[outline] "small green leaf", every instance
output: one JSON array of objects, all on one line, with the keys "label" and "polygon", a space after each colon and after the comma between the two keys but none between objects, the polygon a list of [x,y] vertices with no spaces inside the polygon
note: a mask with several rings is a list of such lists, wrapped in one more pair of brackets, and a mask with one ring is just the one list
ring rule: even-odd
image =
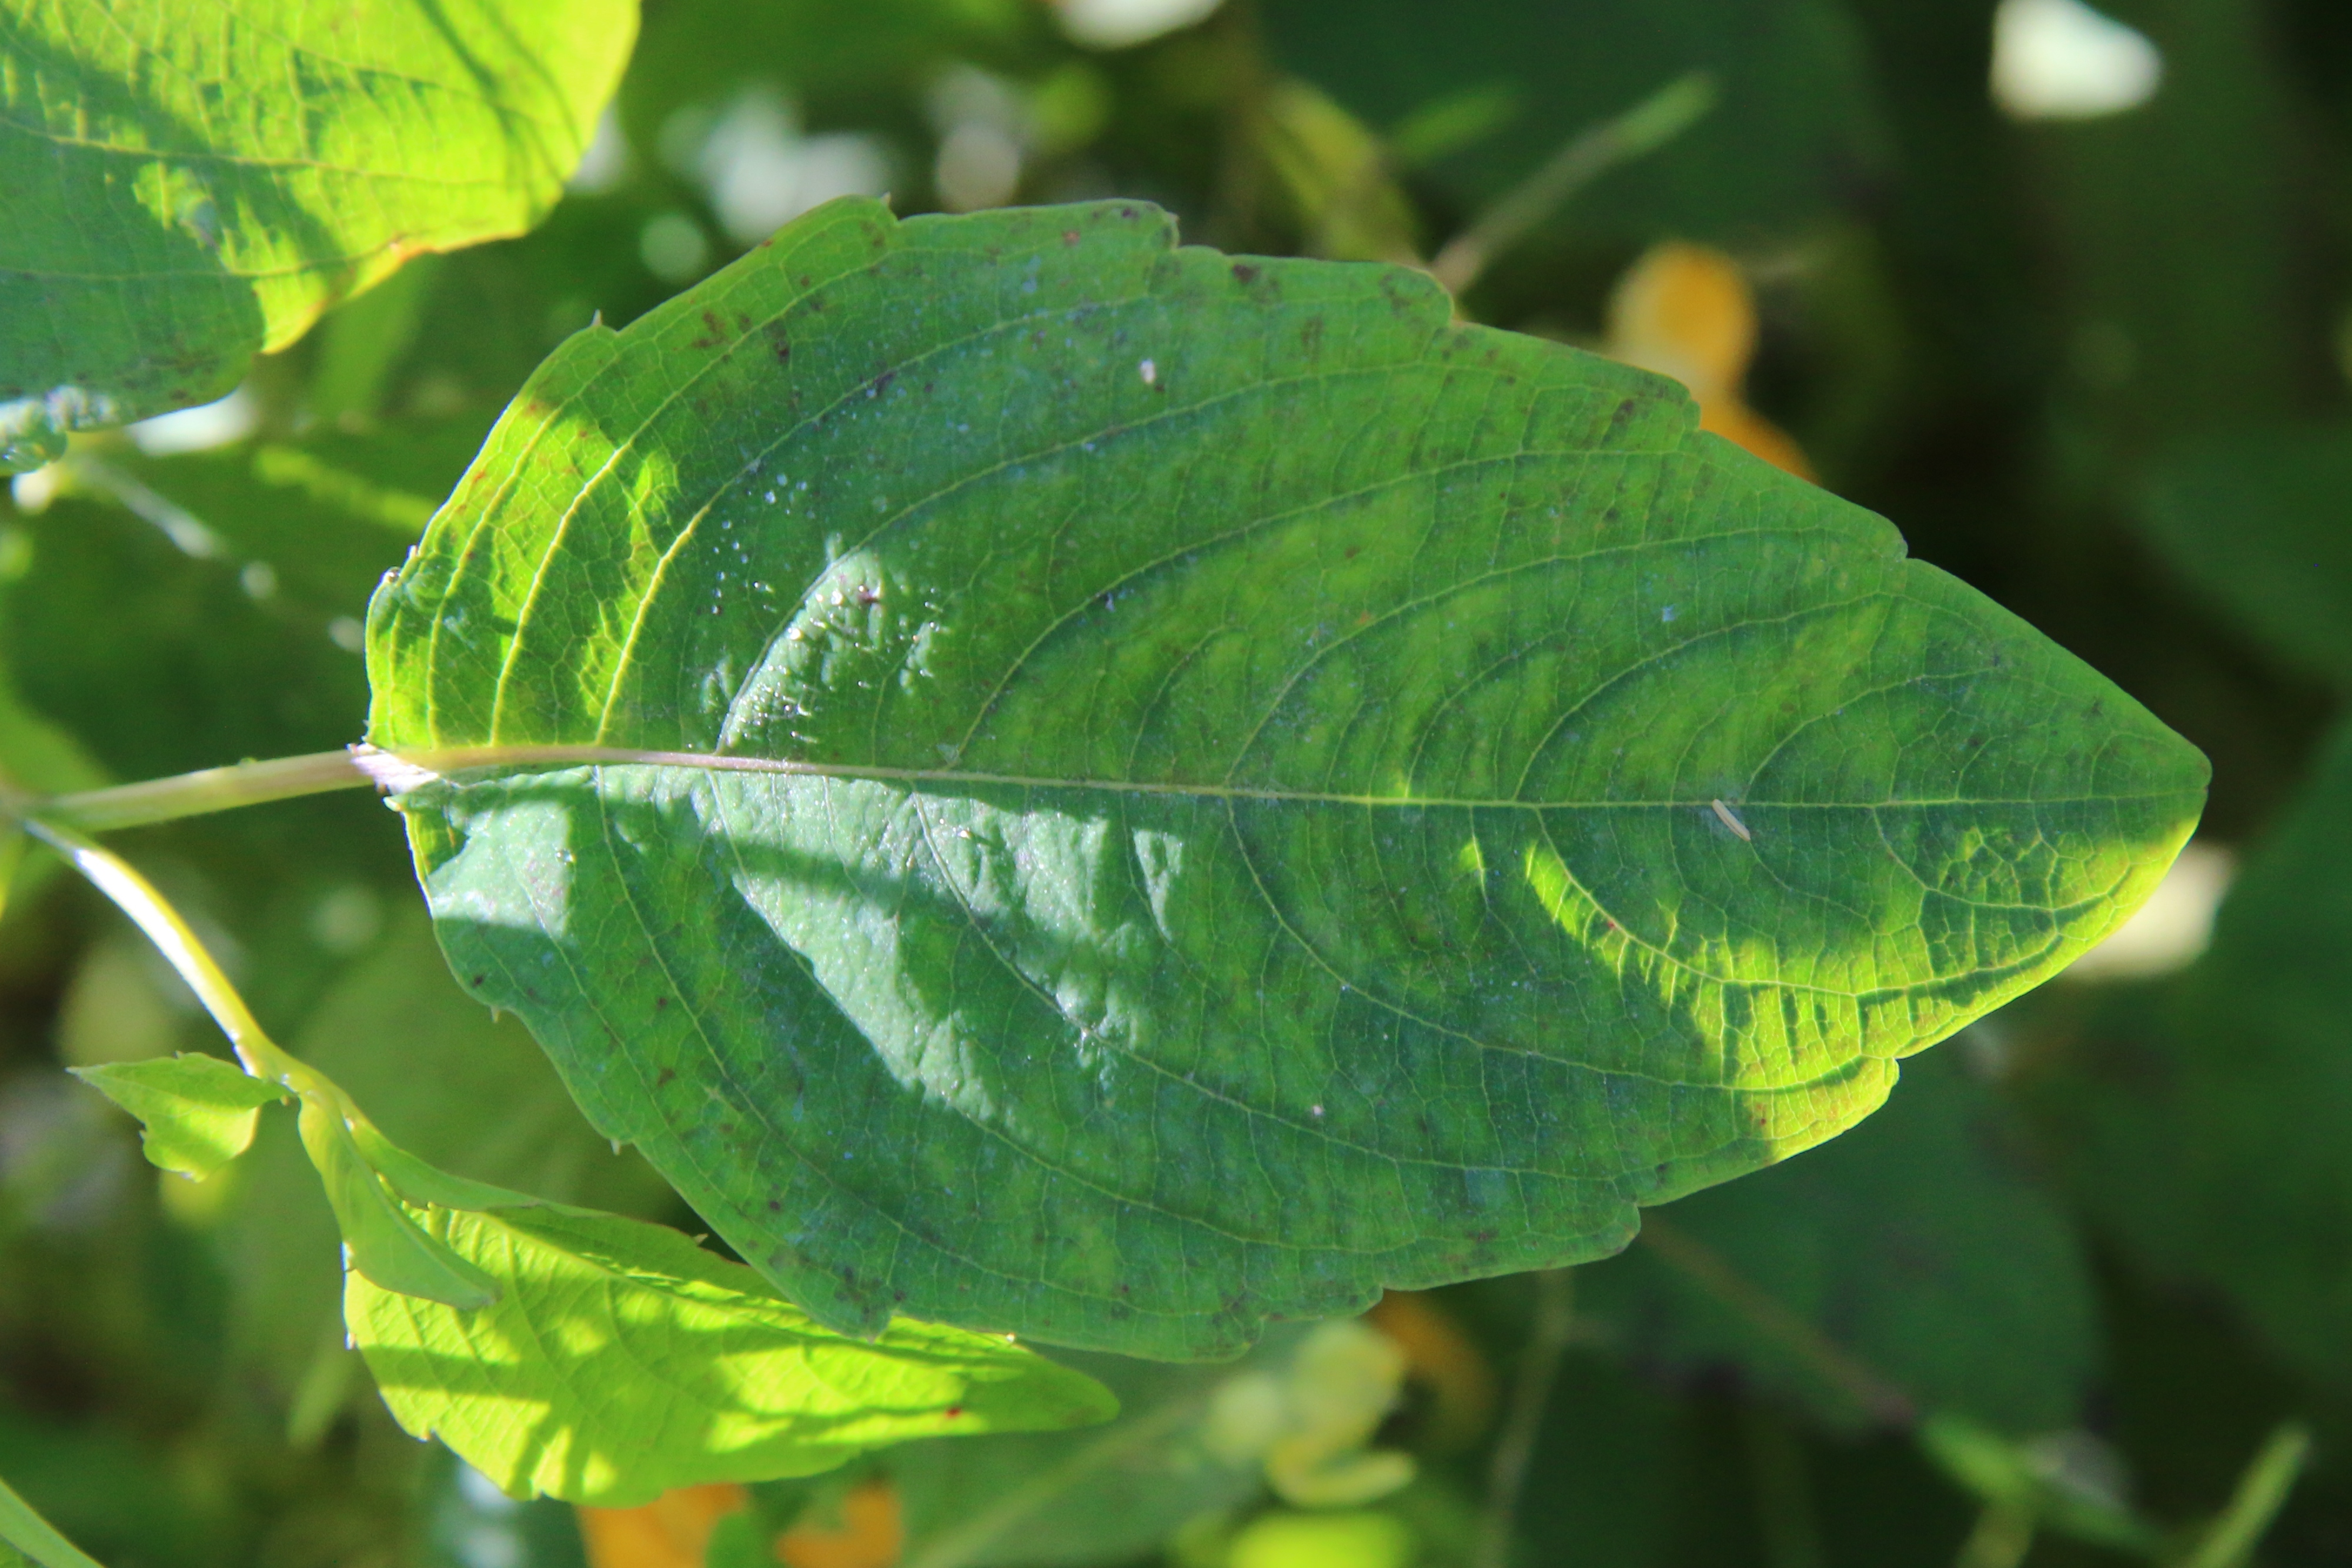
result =
[{"label": "small green leaf", "polygon": [[493,6],[383,0],[317,7],[289,0],[221,0],[196,17],[176,0],[125,0],[100,7],[0,0],[0,187],[9,193],[8,221],[0,226],[0,471],[37,466],[62,453],[65,434],[202,402],[229,390],[255,352],[285,347],[329,307],[381,281],[409,257],[524,231],[548,209],[576,164],[627,56],[636,23],[635,0],[532,0]]},{"label": "small green leaf", "polygon": [[1230,1355],[1273,1317],[1339,1316],[1401,1288],[1605,1256],[1632,1236],[1637,1211],[1822,1142],[1874,1109],[1905,1057],[2058,970],[2147,896],[2202,809],[2205,760],[2118,689],[1972,590],[1906,555],[1887,523],[1705,434],[1677,385],[1555,344],[1462,324],[1430,278],[1398,267],[1240,258],[1175,246],[1166,216],[1135,202],[914,219],[840,201],[627,329],[578,333],[532,380],[371,615],[372,739],[395,751],[476,746],[628,747],[572,768],[467,772],[405,796],[413,846],[441,941],[468,993],[528,1022],[600,1131],[637,1145],[742,1256],[830,1326],[872,1333],[895,1312],[1153,1356]]},{"label": "small green leaf", "polygon": [[418,1227],[362,1155],[346,1121],[320,1099],[305,1095],[299,1123],[303,1144],[320,1176],[346,1247],[351,1271],[383,1288],[460,1309],[479,1309],[497,1301],[497,1287],[486,1273]]},{"label": "small green leaf", "polygon": [[498,1283],[499,1304],[468,1314],[382,1289],[356,1272],[346,1281],[346,1320],[396,1419],[413,1434],[436,1436],[509,1492],[625,1507],[675,1487],[719,1480],[747,1481],[827,1470],[864,1450],[922,1437],[1065,1428],[1109,1418],[1118,1406],[1099,1384],[996,1337],[901,1321],[870,1342],[843,1338],[818,1326],[747,1269],[715,1257],[670,1229],[570,1207],[549,1206],[478,1215],[444,1209],[415,1211],[417,1222]]},{"label": "small green leaf", "polygon": [[289,1097],[283,1087],[251,1075],[219,1058],[196,1053],[69,1070],[142,1123],[142,1148],[157,1166],[197,1179],[207,1177],[244,1153],[252,1142],[260,1107]]},{"label": "small green leaf", "polygon": [[77,1548],[27,1504],[11,1487],[0,1480],[0,1551],[22,1562],[27,1558],[40,1568],[100,1568],[97,1563]]}]

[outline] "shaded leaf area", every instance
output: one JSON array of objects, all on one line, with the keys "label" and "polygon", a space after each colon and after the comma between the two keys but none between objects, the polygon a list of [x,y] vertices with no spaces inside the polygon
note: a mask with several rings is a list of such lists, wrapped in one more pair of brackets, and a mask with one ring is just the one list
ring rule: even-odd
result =
[{"label": "shaded leaf area", "polygon": [[[1850,1134],[1778,1167],[1676,1203],[1658,1216],[1678,1234],[1708,1249],[1750,1287],[1895,1385],[1921,1409],[1958,1411],[2024,1435],[2075,1425],[2099,1354],[2089,1267],[2068,1219],[2026,1169],[2021,1134],[1993,1092],[1941,1052],[1910,1066],[1885,1110]],[[1688,1369],[1733,1364],[1835,1426],[1875,1416],[1809,1361],[1683,1271],[1660,1249],[1639,1247],[1579,1275],[1579,1308],[1637,1359]]]},{"label": "shaded leaf area", "polygon": [[2210,953],[2178,980],[2117,994],[2081,1028],[2079,1038],[2037,1086],[2042,1106],[2063,1134],[2073,1178],[2096,1214],[2161,1276],[2191,1281],[2240,1310],[2293,1367],[2339,1387],[2352,1384],[2352,1349],[2342,1332],[2352,1294],[2352,1157],[2342,1131],[2352,1119],[2352,1008],[2346,998],[2352,950],[2352,730],[2338,731],[2299,803],[2249,862],[2221,909]]},{"label": "shaded leaf area", "polygon": [[2150,540],[2176,570],[2275,657],[2308,674],[2341,685],[2352,674],[2352,530],[2344,526],[2345,497],[2352,493],[2352,426],[2284,426],[2254,434],[2208,439],[2177,454],[2155,471],[2141,503],[2140,520]]},{"label": "shaded leaf area", "polygon": [[217,1057],[184,1054],[141,1061],[105,1064],[76,1070],[76,1073],[142,1123],[142,1145],[152,1164],[197,1180],[212,1176],[251,1146],[260,1106],[283,1099],[284,1091]]},{"label": "shaded leaf area", "polygon": [[[705,1254],[679,1232],[596,1211],[569,1208],[443,1171],[391,1144],[325,1075],[280,1053],[241,1018],[242,1005],[207,994],[207,1007],[300,1096],[300,1140],[320,1176],[343,1246],[345,1322],[396,1416],[421,1437],[438,1433],[478,1468],[520,1492],[642,1501],[674,1485],[821,1470],[869,1447],[945,1431],[1073,1426],[1113,1413],[1111,1397],[1087,1380],[999,1339],[919,1326],[891,1331],[877,1343],[845,1340],[814,1326],[748,1270]],[[277,1096],[277,1083],[230,1091],[236,1071],[208,1057],[116,1068],[98,1080],[150,1124],[159,1156],[192,1143],[190,1102],[242,1108],[239,1145],[251,1140],[254,1102]],[[526,1433],[516,1423],[534,1405],[544,1408]]]},{"label": "shaded leaf area", "polygon": [[436,1436],[510,1493],[611,1505],[643,1503],[676,1486],[808,1474],[836,1467],[866,1449],[917,1437],[1083,1426],[1110,1416],[1118,1406],[1099,1385],[999,1338],[905,1322],[870,1341],[849,1341],[818,1327],[746,1268],[715,1258],[676,1231],[593,1211],[536,1204],[486,1212],[410,1209],[415,1218],[501,1286],[499,1302],[469,1312],[382,1289],[355,1271],[345,1278],[345,1318],[394,1416],[416,1436]]},{"label": "shaded leaf area", "polygon": [[1625,1568],[1693,1568],[1732,1562],[1771,1563],[1805,1550],[1818,1562],[1948,1568],[1969,1530],[1969,1511],[1900,1438],[1827,1438],[1793,1426],[1769,1406],[1739,1405],[1717,1391],[1674,1395],[1631,1373],[1616,1359],[1580,1351],[1567,1359],[1530,1464],[1531,1484],[1520,1511],[1518,1534],[1529,1560],[1568,1560],[1571,1552]]},{"label": "shaded leaf area", "polygon": [[377,745],[595,743],[752,759],[752,771],[634,765],[459,782],[407,798],[420,870],[452,965],[485,1001],[522,1012],[600,1129],[639,1145],[726,1238],[825,1322],[871,1329],[892,1312],[1171,1356],[1230,1354],[1268,1316],[1344,1312],[1377,1291],[1601,1255],[1624,1242],[1638,1202],[1662,1201],[1820,1141],[1875,1106],[1903,1056],[2053,971],[2138,902],[2196,816],[2203,760],[2104,681],[1944,575],[1907,560],[1887,525],[1704,434],[1672,384],[1548,344],[1461,326],[1416,274],[1171,249],[1165,221],[1133,203],[898,223],[870,204],[837,203],[628,331],[576,337],[527,391],[370,621]]},{"label": "shaded leaf area", "polygon": [[1587,238],[1671,234],[1720,240],[1793,231],[1832,215],[1867,185],[1885,161],[1884,136],[1857,28],[1841,5],[1763,0],[1613,0],[1580,7],[1571,26],[1542,0],[1475,0],[1448,7],[1441,26],[1415,0],[1269,0],[1262,7],[1272,54],[1391,139],[1405,160],[1427,148],[1428,177],[1467,213],[1492,203],[1583,129],[1623,112],[1664,84],[1696,70],[1709,73],[1722,92],[1717,109],[1653,159],[1607,178],[1575,204],[1574,227]]},{"label": "shaded leaf area", "polygon": [[496,6],[382,0],[322,12],[282,0],[227,0],[194,27],[166,0],[90,10],[15,0],[0,12],[0,47],[7,61],[0,125],[0,468],[32,468],[63,453],[65,434],[203,402],[229,389],[254,353],[290,343],[327,308],[383,278],[409,256],[520,232],[544,214],[575,165],[627,56],[636,20],[632,0]]}]

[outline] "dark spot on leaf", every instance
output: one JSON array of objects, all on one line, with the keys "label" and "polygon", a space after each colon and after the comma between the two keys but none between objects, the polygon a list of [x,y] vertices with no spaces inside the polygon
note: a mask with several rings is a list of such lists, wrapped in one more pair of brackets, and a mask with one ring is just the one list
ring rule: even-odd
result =
[{"label": "dark spot on leaf", "polygon": [[657,1011],[666,1009],[670,1004],[670,998],[665,995],[656,998],[655,1007]]},{"label": "dark spot on leaf", "polygon": [[782,1207],[780,1199],[772,1197],[766,1200],[766,1207],[770,1212],[781,1212]]},{"label": "dark spot on leaf", "polygon": [[1077,230],[1066,230],[1061,236],[1066,246],[1074,246],[1080,243],[1081,235]]},{"label": "dark spot on leaf", "polygon": [[1255,281],[1260,273],[1260,268],[1252,265],[1238,262],[1234,264],[1231,269],[1234,277],[1240,282],[1245,286]]},{"label": "dark spot on leaf", "polygon": [[656,1088],[665,1087],[675,1080],[677,1076],[675,1070],[666,1066],[658,1073],[656,1082]]},{"label": "dark spot on leaf", "polygon": [[471,977],[470,985],[478,988],[485,984],[486,978],[484,975],[478,974]]},{"label": "dark spot on leaf", "polygon": [[959,1406],[950,1406],[944,1410],[943,1415],[950,1418],[960,1417],[962,1414],[962,1408]]}]

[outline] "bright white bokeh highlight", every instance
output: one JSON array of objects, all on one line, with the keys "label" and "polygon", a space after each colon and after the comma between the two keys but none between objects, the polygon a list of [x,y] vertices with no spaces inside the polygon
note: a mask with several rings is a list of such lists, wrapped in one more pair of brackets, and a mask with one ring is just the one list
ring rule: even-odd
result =
[{"label": "bright white bokeh highlight", "polygon": [[2112,980],[2154,977],[2186,967],[2204,951],[2210,941],[2216,911],[2238,867],[2235,854],[2221,847],[2193,840],[2182,852],[2149,899],[2120,928],[2063,971],[2067,979]]},{"label": "bright white bokeh highlight", "polygon": [[1060,0],[1056,8],[1066,34],[1083,46],[1104,50],[1132,47],[1203,20],[1216,10],[1223,0]]},{"label": "bright white bokeh highlight", "polygon": [[2145,35],[2077,0],[2001,0],[1995,16],[1990,90],[1996,104],[2011,118],[2022,120],[2092,119],[2123,112],[2147,102],[2158,91],[2165,68],[2160,52]]},{"label": "bright white bokeh highlight", "polygon": [[845,195],[881,196],[888,188],[891,165],[877,140],[861,133],[804,134],[793,102],[774,88],[754,87],[740,92],[716,115],[705,110],[684,110],[662,129],[662,152],[672,166],[701,184],[723,231],[738,246],[755,245],[793,217],[829,200]]},{"label": "bright white bokeh highlight", "polygon": [[231,444],[250,435],[258,423],[260,411],[257,400],[243,386],[214,402],[173,412],[132,424],[128,429],[129,435],[143,455],[157,457],[205,450]]}]

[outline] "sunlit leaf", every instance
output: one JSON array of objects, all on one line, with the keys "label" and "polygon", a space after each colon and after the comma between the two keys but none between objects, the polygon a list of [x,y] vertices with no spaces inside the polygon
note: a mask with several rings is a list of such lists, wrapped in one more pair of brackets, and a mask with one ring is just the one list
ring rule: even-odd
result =
[{"label": "sunlit leaf", "polygon": [[744,1268],[713,1257],[677,1232],[611,1216],[549,1205],[476,1214],[440,1209],[415,1213],[432,1233],[499,1283],[499,1303],[467,1313],[381,1289],[355,1272],[347,1285],[346,1319],[396,1419],[417,1436],[435,1435],[508,1491],[617,1506],[643,1502],[675,1486],[815,1473],[876,1447],[923,1437],[1058,1428],[1104,1420],[1117,1406],[1094,1381],[998,1338],[901,1321],[872,1342],[845,1339],[816,1325]]},{"label": "sunlit leaf", "polygon": [[346,1250],[351,1274],[383,1289],[465,1310],[486,1308],[497,1299],[497,1286],[490,1277],[417,1224],[358,1147],[346,1123],[316,1099],[304,1099],[299,1124],[303,1143],[322,1182]]},{"label": "sunlit leaf", "polygon": [[1379,1291],[1606,1255],[1659,1203],[1822,1141],[1875,1107],[1905,1056],[2055,971],[2143,899],[2198,815],[2205,763],[2123,694],[1969,589],[1906,556],[1888,525],[1705,434],[1671,382],[1547,343],[1458,324],[1434,285],[1410,271],[1180,251],[1156,211],[1129,203],[906,221],[855,200],[830,205],[626,332],[577,335],[528,388],[371,617],[372,739],[387,748],[593,744],[681,755],[462,778],[405,797],[417,860],[446,951],[468,990],[526,1019],[600,1130],[636,1145],[740,1253],[827,1324],[871,1332],[894,1312],[1171,1357],[1231,1354],[1269,1316],[1342,1315]]},{"label": "sunlit leaf", "polygon": [[287,1097],[281,1086],[251,1076],[227,1061],[213,1056],[183,1054],[147,1061],[105,1064],[71,1070],[142,1123],[142,1145],[150,1160],[160,1167],[199,1179],[208,1176],[245,1152],[253,1140],[259,1107]]},{"label": "sunlit leaf", "polygon": [[378,0],[320,8],[284,0],[219,0],[195,26],[173,0],[135,0],[97,7],[10,0],[0,8],[0,469],[29,468],[61,454],[65,433],[203,402],[229,390],[253,353],[290,343],[328,307],[383,279],[408,257],[522,231],[544,213],[574,167],[626,57],[636,23],[635,0],[531,0],[527,4]]},{"label": "sunlit leaf", "polygon": [[[396,916],[364,957],[346,965],[289,1040],[297,1055],[342,1085],[402,1149],[447,1173],[558,1200],[656,1219],[676,1205],[666,1185],[631,1153],[615,1154],[586,1125],[522,1027],[470,1003],[454,984],[419,915]],[[289,1117],[266,1120],[214,1233],[215,1247],[231,1283],[230,1342],[245,1376],[289,1396],[317,1360],[342,1352],[337,1228]]]}]

